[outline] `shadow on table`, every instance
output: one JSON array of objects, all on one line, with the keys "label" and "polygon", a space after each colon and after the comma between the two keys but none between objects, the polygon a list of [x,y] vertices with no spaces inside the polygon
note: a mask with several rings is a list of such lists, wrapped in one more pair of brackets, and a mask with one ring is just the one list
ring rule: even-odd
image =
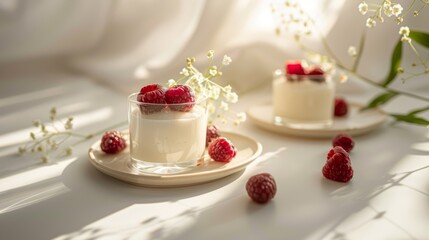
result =
[{"label": "shadow on table", "polygon": [[[426,239],[429,235],[424,224],[429,219],[423,216],[421,225],[413,228],[416,222],[411,221],[407,226],[405,219],[414,219],[417,212],[407,213],[399,218],[394,218],[395,214],[390,214],[393,209],[385,207],[383,203],[396,208],[404,208],[401,201],[405,196],[398,195],[392,198],[384,198],[381,204],[374,204],[373,200],[391,190],[404,189],[415,193],[421,199],[419,211],[424,211],[429,208],[429,185],[425,183],[423,188],[413,187],[411,183],[405,181],[420,173],[419,181],[429,182],[429,175],[425,174],[429,168],[429,142],[427,138],[416,145],[421,148],[413,149],[418,135],[414,138],[408,136],[408,142],[398,137],[392,141],[392,148],[381,146],[366,146],[366,140],[375,135],[364,135],[355,139],[359,143],[351,156],[355,174],[354,179],[348,184],[334,182],[324,179],[320,173],[320,178],[314,177],[315,184],[319,186],[320,194],[325,195],[325,202],[317,203],[307,199],[313,196],[315,200],[319,200],[316,194],[307,193],[305,189],[293,188],[291,184],[284,184],[273,201],[265,205],[254,204],[243,196],[233,198],[225,203],[218,203],[207,209],[194,210],[198,213],[194,223],[199,226],[208,226],[202,230],[198,230],[191,226],[176,235],[168,235],[165,239],[262,239],[350,239],[369,238],[371,233],[362,229],[372,224],[376,227],[382,221],[389,226],[377,232],[377,236],[398,237],[406,239]],[[385,138],[392,138],[406,134],[413,134],[399,126],[380,133]],[[300,173],[296,173],[288,179],[299,179]],[[362,211],[368,211],[368,216],[362,217]],[[366,149],[365,153],[358,150]],[[350,224],[352,220],[357,222]]]},{"label": "shadow on table", "polygon": [[[425,157],[424,165],[409,171],[391,171],[409,155],[411,145],[416,143],[399,139],[394,141],[395,151],[382,151],[379,146],[367,146],[366,140],[376,135],[367,135],[356,138],[358,144],[351,156],[355,174],[354,179],[348,184],[335,183],[322,178],[320,172],[321,166],[312,166],[319,171],[306,173],[314,183],[319,192],[308,192],[295,184],[294,179],[300,179],[302,172],[290,172],[286,179],[291,181],[282,182],[276,198],[266,205],[259,205],[250,201],[238,184],[219,201],[207,207],[190,206],[179,209],[169,217],[160,218],[156,215],[146,215],[140,211],[134,211],[141,219],[139,225],[122,225],[108,229],[92,226],[93,223],[122,211],[132,212],[136,205],[156,203],[176,203],[180,200],[208,193],[229,185],[243,176],[243,172],[238,173],[217,181],[196,186],[168,189],[145,188],[127,184],[98,172],[83,156],[66,167],[61,177],[45,183],[53,186],[62,181],[65,191],[53,198],[49,198],[35,204],[27,206],[25,213],[31,213],[41,220],[35,222],[34,217],[24,218],[19,209],[3,216],[17,219],[25,222],[16,222],[17,229],[10,229],[6,231],[17,231],[16,236],[31,237],[31,231],[18,231],[19,226],[31,226],[39,231],[39,236],[46,239],[61,236],[60,239],[95,239],[103,237],[120,237],[124,239],[131,236],[152,239],[235,239],[239,238],[264,239],[348,239],[347,232],[337,230],[349,217],[365,208],[374,208],[374,215],[361,224],[364,225],[373,220],[385,218],[386,213],[371,206],[370,201],[383,192],[399,186],[403,180],[417,172],[427,169],[429,164],[427,156],[429,151],[417,150],[415,152]],[[389,138],[407,133],[407,129],[393,128],[388,131],[382,132],[380,138]],[[282,169],[273,169],[273,175],[278,176],[283,174]],[[427,197],[428,189],[420,191]],[[275,158],[275,154],[268,154],[269,159]],[[326,202],[315,202],[322,198]],[[366,152],[358,151],[365,148]],[[167,212],[174,209],[164,209]],[[264,168],[268,162],[264,162]]]}]

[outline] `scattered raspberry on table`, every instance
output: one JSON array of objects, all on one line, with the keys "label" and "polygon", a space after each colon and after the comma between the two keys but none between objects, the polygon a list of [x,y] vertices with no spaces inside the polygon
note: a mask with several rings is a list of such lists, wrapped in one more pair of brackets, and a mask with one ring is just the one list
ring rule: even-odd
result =
[{"label": "scattered raspberry on table", "polygon": [[328,152],[326,164],[324,166],[322,170],[323,175],[328,179],[339,182],[347,182],[351,180],[353,176],[353,170],[351,165],[351,161],[347,152],[340,146],[336,146]]},{"label": "scattered raspberry on table", "polygon": [[275,196],[277,189],[276,183],[275,180],[271,174],[267,173],[262,173],[253,176],[248,180],[246,186],[246,190],[249,196],[254,202],[262,204],[266,203],[271,200]]},{"label": "scattered raspberry on table", "polygon": [[340,146],[346,151],[350,153],[352,149],[353,149],[355,144],[353,139],[348,135],[343,133],[336,135],[332,140],[332,145],[333,147]]},{"label": "scattered raspberry on table", "polygon": [[104,133],[101,140],[100,147],[102,151],[108,154],[114,154],[118,153],[124,149],[126,148],[126,142],[119,131],[109,131]]},{"label": "scattered raspberry on table", "polygon": [[236,147],[232,144],[233,143],[224,137],[220,137],[215,139],[209,144],[208,149],[209,156],[215,161],[222,162],[229,162],[236,156],[237,152]]}]

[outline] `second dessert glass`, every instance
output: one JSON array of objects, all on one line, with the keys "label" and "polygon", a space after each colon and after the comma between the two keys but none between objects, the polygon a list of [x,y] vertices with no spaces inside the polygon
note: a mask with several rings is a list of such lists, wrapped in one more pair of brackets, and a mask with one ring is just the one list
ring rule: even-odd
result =
[{"label": "second dessert glass", "polygon": [[274,124],[285,125],[295,128],[314,129],[328,127],[332,124],[333,118],[335,90],[335,85],[330,76],[324,73],[323,74],[311,75],[307,74],[303,75],[286,73],[280,70],[274,71],[272,87],[273,91],[273,104]]}]

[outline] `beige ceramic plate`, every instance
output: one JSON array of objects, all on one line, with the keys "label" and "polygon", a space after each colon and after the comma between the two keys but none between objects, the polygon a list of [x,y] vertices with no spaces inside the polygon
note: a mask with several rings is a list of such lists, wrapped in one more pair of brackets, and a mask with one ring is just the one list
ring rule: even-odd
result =
[{"label": "beige ceramic plate", "polygon": [[[138,171],[130,166],[129,147],[125,148],[121,153],[110,155],[103,153],[100,148],[100,141],[95,142],[89,149],[89,157],[90,161],[97,169],[106,174],[123,181],[138,185],[152,187],[173,187],[193,185],[215,180],[230,175],[243,169],[260,155],[262,151],[262,147],[260,143],[251,138],[236,133],[226,132],[222,132],[222,135],[232,141],[238,151],[236,156],[230,163],[221,163],[210,160],[206,157],[206,161],[201,165],[196,167],[189,171],[177,174],[160,175],[158,174],[151,174]],[[128,144],[128,134],[126,131],[124,134]]]},{"label": "beige ceramic plate", "polygon": [[279,133],[296,136],[307,137],[331,137],[339,133],[347,133],[353,135],[363,134],[373,130],[381,126],[387,119],[387,115],[382,111],[378,109],[372,109],[365,111],[360,111],[361,107],[360,105],[351,103],[349,106],[349,112],[347,116],[334,118],[332,126],[317,128],[309,129],[301,128],[285,125],[275,124],[273,120],[273,108],[271,104],[265,104],[257,105],[249,109],[247,112],[249,119],[256,125],[267,130]]}]

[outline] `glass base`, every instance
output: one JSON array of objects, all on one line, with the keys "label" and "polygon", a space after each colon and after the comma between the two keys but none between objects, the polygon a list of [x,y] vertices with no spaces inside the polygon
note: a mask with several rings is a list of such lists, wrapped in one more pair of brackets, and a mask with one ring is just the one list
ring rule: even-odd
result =
[{"label": "glass base", "polygon": [[287,126],[291,128],[298,129],[321,129],[331,127],[333,122],[332,119],[324,120],[313,121],[309,121],[290,119],[278,116],[274,116],[273,121],[275,125],[283,126]]},{"label": "glass base", "polygon": [[186,162],[174,163],[160,163],[148,162],[131,158],[131,167],[141,172],[155,174],[175,174],[184,172],[189,171],[196,167],[199,160],[195,160]]}]

